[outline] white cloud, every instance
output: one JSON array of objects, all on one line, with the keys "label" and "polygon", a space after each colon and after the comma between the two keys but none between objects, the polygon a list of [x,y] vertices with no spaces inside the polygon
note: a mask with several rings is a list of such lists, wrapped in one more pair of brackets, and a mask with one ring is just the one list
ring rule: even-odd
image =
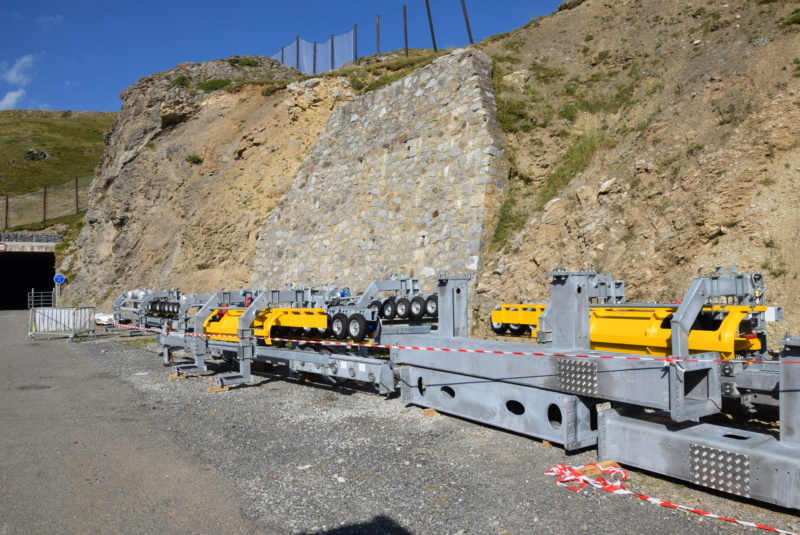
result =
[{"label": "white cloud", "polygon": [[67,88],[76,86],[80,84],[80,82],[78,81],[65,80],[64,87]]},{"label": "white cloud", "polygon": [[44,30],[48,31],[54,27],[63,25],[66,20],[64,16],[59,14],[60,15],[43,15],[38,18],[37,21],[42,27]]},{"label": "white cloud", "polygon": [[7,93],[0,101],[0,110],[6,110],[13,109],[20,100],[25,96],[26,92],[24,89],[20,89]]},{"label": "white cloud", "polygon": [[5,12],[0,12],[0,18],[8,19],[18,21],[23,19],[22,15],[16,12],[11,12],[3,11]]},{"label": "white cloud", "polygon": [[28,72],[32,67],[36,60],[36,55],[29,54],[17,59],[13,66],[8,70],[5,63],[0,64],[0,78],[12,85],[23,86],[27,85],[30,81],[30,73]]}]

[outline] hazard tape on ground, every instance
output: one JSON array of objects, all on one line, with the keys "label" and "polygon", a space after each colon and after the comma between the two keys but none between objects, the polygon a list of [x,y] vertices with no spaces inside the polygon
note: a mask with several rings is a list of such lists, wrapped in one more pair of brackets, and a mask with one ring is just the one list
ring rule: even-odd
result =
[{"label": "hazard tape on ground", "polygon": [[[414,346],[386,345],[368,343],[307,339],[298,339],[271,337],[250,337],[254,339],[282,342],[334,346],[359,347],[378,349],[398,349],[405,350],[502,355],[528,356],[614,360],[642,361],[659,362],[666,366],[673,362],[684,363],[736,363],[751,364],[774,363],[778,361],[723,359],[694,359],[678,357],[652,357],[632,355],[601,355],[552,353],[534,352],[490,350],[430,347]],[[239,340],[240,336],[232,335],[196,333],[182,333],[183,335],[209,339],[224,338]],[[180,333],[173,331],[160,330],[108,322],[109,324],[130,329],[137,329],[162,334]],[[781,361],[785,364],[800,364],[800,360],[796,361]]]},{"label": "hazard tape on ground", "polygon": [[[725,521],[745,526],[787,535],[800,535],[795,532],[791,532],[756,523],[729,518],[691,507],[677,504],[664,500],[633,492],[626,488],[623,482],[628,479],[628,473],[624,469],[614,466],[606,467],[599,464],[590,464],[579,467],[572,467],[559,463],[543,474],[555,476],[557,484],[575,492],[581,492],[587,485],[613,494],[624,495],[630,495],[650,503],[669,508],[682,510],[706,517]],[[580,470],[589,467],[597,467],[603,474],[593,479],[580,472]]]}]

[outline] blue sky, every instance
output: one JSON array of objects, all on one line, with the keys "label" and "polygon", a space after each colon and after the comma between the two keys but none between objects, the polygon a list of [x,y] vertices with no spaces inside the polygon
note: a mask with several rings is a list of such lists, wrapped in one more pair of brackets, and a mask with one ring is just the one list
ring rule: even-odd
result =
[{"label": "blue sky", "polygon": [[[402,0],[358,0],[338,2],[314,0],[274,2],[270,1],[230,3],[204,0],[181,2],[171,0],[127,2],[31,0],[4,0],[0,6],[0,109],[38,109],[119,111],[121,104],[119,93],[142,77],[172,68],[182,62],[199,62],[247,54],[271,56],[293,42],[296,34],[308,41],[326,41],[331,34],[342,35],[358,24],[358,56],[375,53],[375,15],[381,15],[381,52],[402,48]],[[465,0],[475,41],[522,26],[531,19],[555,11],[560,0]],[[460,0],[430,0],[437,44],[440,49],[464,46],[468,41]],[[409,23],[409,43],[412,48],[431,48],[431,40],[424,0],[406,0]]]}]

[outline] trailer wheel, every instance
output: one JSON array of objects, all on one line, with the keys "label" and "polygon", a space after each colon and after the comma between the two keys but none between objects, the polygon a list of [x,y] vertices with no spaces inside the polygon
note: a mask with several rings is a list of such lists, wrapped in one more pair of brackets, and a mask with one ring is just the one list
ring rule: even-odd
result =
[{"label": "trailer wheel", "polygon": [[375,312],[376,316],[379,316],[382,308],[382,304],[380,300],[374,300],[369,304],[368,308],[373,309]]},{"label": "trailer wheel", "polygon": [[392,300],[386,300],[383,304],[381,310],[381,317],[388,320],[395,319],[397,310],[396,303]]},{"label": "trailer wheel", "polygon": [[438,316],[438,296],[434,295],[430,295],[425,302],[425,312],[427,316],[434,318]]},{"label": "trailer wheel", "polygon": [[397,317],[402,319],[406,319],[409,317],[411,310],[411,305],[410,301],[406,298],[401,298],[396,301],[396,305]]},{"label": "trailer wheel", "polygon": [[367,323],[363,315],[359,313],[357,313],[350,316],[348,322],[348,329],[350,337],[354,342],[360,342],[366,337],[367,331]]},{"label": "trailer wheel", "polygon": [[508,329],[508,324],[491,322],[491,327],[494,332],[501,335],[506,333]]},{"label": "trailer wheel", "polygon": [[347,338],[348,334],[348,320],[346,315],[342,313],[337,313],[333,318],[331,325],[331,330],[334,337],[338,340],[343,340]]},{"label": "trailer wheel", "polygon": [[420,319],[425,315],[426,311],[426,303],[425,299],[421,296],[415,296],[410,303],[410,312],[409,316],[413,319]]},{"label": "trailer wheel", "polygon": [[519,336],[519,335],[523,335],[527,332],[528,328],[528,325],[516,324],[510,324],[509,327],[509,331],[513,334]]}]

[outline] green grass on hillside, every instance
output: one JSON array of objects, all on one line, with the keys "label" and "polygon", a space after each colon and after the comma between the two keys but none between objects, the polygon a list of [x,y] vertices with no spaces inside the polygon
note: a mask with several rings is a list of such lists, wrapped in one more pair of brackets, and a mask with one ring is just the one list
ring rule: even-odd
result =
[{"label": "green grass on hillside", "polygon": [[[114,112],[74,112],[23,110],[0,111],[0,195],[17,195],[64,183],[73,179],[92,175],[104,151],[103,133],[112,126],[118,114]],[[27,161],[25,156],[28,149],[45,150],[51,157],[43,161]]]}]

